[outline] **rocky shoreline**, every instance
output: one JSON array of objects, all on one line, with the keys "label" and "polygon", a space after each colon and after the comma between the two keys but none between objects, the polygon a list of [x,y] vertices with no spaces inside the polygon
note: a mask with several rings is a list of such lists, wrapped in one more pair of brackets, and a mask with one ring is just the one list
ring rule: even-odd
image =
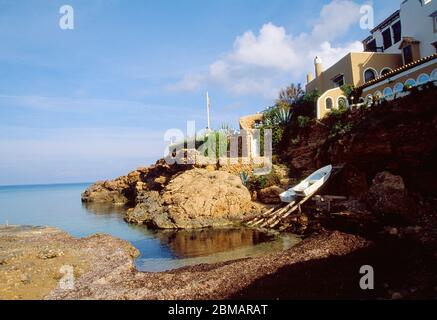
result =
[{"label": "rocky shoreline", "polygon": [[[351,299],[431,299],[437,297],[437,247],[436,140],[429,139],[437,134],[435,100],[435,88],[431,91],[379,105],[376,109],[359,109],[325,119],[322,123],[314,121],[299,129],[291,128],[285,132],[285,145],[276,157],[283,162],[275,164],[273,173],[248,185],[238,175],[254,168],[240,166],[224,166],[168,165],[163,158],[150,168],[141,168],[114,180],[96,183],[83,193],[82,200],[87,207],[110,206],[129,207],[124,218],[128,222],[160,229],[191,229],[234,225],[278,202],[278,194],[301,177],[325,164],[344,164],[343,169],[323,190],[324,194],[346,196],[347,200],[335,201],[327,211],[310,203],[302,206],[300,214],[291,216],[281,224],[280,231],[302,234],[306,239],[290,249],[261,257],[208,265],[201,265],[160,273],[142,273],[134,269],[135,250],[129,243],[99,234],[85,239],[75,239],[61,231],[49,228],[0,227],[0,297],[12,298],[81,299]],[[59,268],[66,264],[74,266],[77,277],[73,291],[56,288],[60,278]],[[371,264],[377,274],[375,290],[365,291],[359,288],[360,267]],[[334,130],[340,124],[352,129],[341,134]]]},{"label": "rocky shoreline", "polygon": [[[83,239],[76,239],[57,229],[36,227],[14,227],[0,227],[0,243],[2,243],[2,262],[0,276],[1,281],[0,296],[7,299],[162,299],[224,299],[236,294],[258,279],[276,272],[281,268],[306,261],[344,255],[357,249],[366,247],[370,244],[362,238],[337,232],[327,233],[307,240],[293,248],[283,252],[262,257],[209,265],[202,265],[159,273],[143,273],[135,270],[133,262],[137,252],[132,246],[125,242],[106,235],[98,235]],[[63,275],[59,271],[63,265],[71,265],[74,269],[75,281],[73,290],[59,289],[59,282]]]},{"label": "rocky shoreline", "polygon": [[82,195],[82,201],[87,205],[99,204],[103,205],[128,206],[124,219],[129,223],[144,225],[154,229],[198,229],[210,227],[225,227],[238,224],[247,216],[261,213],[266,209],[266,205],[253,201],[252,196],[236,173],[240,168],[236,169],[231,173],[229,168],[224,167],[184,165],[168,165],[164,159],[160,159],[156,164],[146,168],[140,168],[123,177],[103,182],[97,182],[86,190]]},{"label": "rocky shoreline", "polygon": [[[0,241],[2,248],[0,271],[0,296],[4,299],[45,299],[49,300],[68,299],[116,300],[227,299],[418,299],[437,297],[436,258],[431,251],[425,248],[420,249],[413,240],[389,236],[381,236],[370,241],[359,236],[335,231],[326,231],[309,237],[299,244],[285,251],[260,257],[207,265],[200,265],[159,273],[138,272],[134,267],[134,261],[137,251],[128,243],[103,234],[81,239],[76,239],[57,229],[37,227],[14,227],[0,227]],[[360,268],[364,265],[372,265],[378,273],[375,283],[375,290],[365,291],[359,288]],[[63,289],[58,286],[64,275],[60,271],[63,265],[72,265],[75,274],[74,288]]]}]

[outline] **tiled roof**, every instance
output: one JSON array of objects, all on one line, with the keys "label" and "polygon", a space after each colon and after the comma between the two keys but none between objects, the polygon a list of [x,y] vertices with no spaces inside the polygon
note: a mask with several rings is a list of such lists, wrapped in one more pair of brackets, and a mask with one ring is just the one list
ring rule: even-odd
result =
[{"label": "tiled roof", "polygon": [[401,44],[399,45],[399,49],[403,49],[405,46],[405,45],[416,44],[420,44],[420,41],[419,41],[412,37],[403,37],[402,40]]},{"label": "tiled roof", "polygon": [[432,60],[437,59],[437,53],[430,56],[425,57],[403,66],[395,69],[392,71],[382,76],[378,77],[371,81],[370,81],[359,87],[356,89],[362,89],[377,83],[391,77],[404,71],[408,70],[425,63]]}]

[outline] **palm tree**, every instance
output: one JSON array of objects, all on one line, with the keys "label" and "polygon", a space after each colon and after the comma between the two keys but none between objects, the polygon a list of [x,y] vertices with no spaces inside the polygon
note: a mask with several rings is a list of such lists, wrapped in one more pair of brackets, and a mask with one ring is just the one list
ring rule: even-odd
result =
[{"label": "palm tree", "polygon": [[301,101],[303,98],[305,94],[304,89],[303,91],[302,87],[300,83],[296,85],[294,84],[293,84],[280,91],[278,100],[277,101],[277,105],[286,105],[291,106]]}]

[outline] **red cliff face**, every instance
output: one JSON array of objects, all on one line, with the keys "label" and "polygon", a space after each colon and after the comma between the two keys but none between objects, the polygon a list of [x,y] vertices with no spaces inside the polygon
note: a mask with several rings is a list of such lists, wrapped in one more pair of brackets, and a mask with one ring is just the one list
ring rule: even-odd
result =
[{"label": "red cliff face", "polygon": [[[400,176],[404,179],[408,190],[426,195],[437,195],[437,127],[437,88],[431,88],[423,91],[415,92],[405,98],[375,106],[370,109],[355,110],[336,116],[331,116],[320,122],[314,122],[308,127],[300,130],[298,136],[292,134],[288,138],[287,147],[282,157],[287,160],[296,175],[303,174],[327,164],[345,164],[345,168],[332,184],[331,188],[336,192],[351,195],[360,195],[366,193],[375,176],[380,172],[387,171]],[[344,132],[340,128],[347,128]]]}]

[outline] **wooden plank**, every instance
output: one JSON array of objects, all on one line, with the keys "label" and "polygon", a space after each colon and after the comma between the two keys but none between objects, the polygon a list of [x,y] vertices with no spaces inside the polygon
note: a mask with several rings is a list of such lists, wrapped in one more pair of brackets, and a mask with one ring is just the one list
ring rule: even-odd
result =
[{"label": "wooden plank", "polygon": [[296,202],[292,202],[286,206],[281,208],[276,207],[271,209],[265,213],[258,217],[253,219],[253,220],[248,222],[249,225],[254,226],[259,225],[257,224],[261,223],[267,218],[274,216],[283,212],[286,210]]},{"label": "wooden plank", "polygon": [[[310,195],[300,200],[296,205],[296,201],[293,202],[281,209],[271,211],[269,214],[265,214],[261,217],[255,218],[254,222],[250,222],[253,226],[258,225],[262,223],[261,227],[268,226],[272,228],[276,227],[282,220],[288,217],[292,214],[297,210],[301,211],[301,206],[313,197],[314,195],[325,187],[326,183],[322,187]],[[335,196],[331,196],[319,196],[315,201],[323,201],[327,200],[329,208],[330,206],[330,201],[335,200],[347,200],[347,197]],[[340,164],[342,165],[333,166],[333,171],[329,179],[336,175],[344,168],[344,164]]]}]

